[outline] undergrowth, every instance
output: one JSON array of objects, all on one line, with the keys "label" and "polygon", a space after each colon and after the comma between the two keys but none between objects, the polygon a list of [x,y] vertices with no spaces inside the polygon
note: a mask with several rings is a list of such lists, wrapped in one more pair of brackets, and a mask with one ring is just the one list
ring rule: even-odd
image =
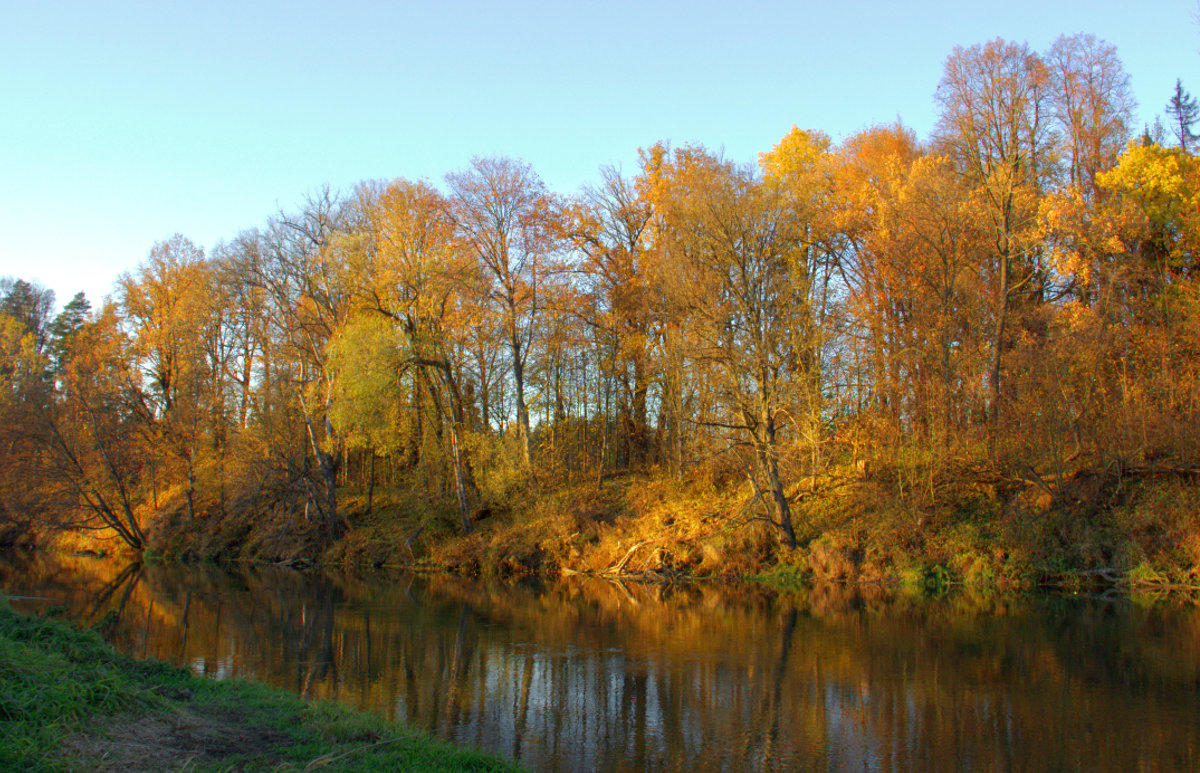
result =
[{"label": "undergrowth", "polygon": [[881,583],[920,588],[954,585],[1005,590],[1069,582],[1102,569],[1135,583],[1178,587],[1200,585],[1200,481],[1183,478],[1124,478],[1104,470],[1081,469],[1063,478],[1052,491],[1044,481],[1002,475],[988,465],[947,466],[936,476],[922,476],[919,486],[903,469],[835,467],[822,476],[804,476],[789,493],[798,545],[786,547],[768,509],[742,477],[706,475],[681,480],[656,472],[616,475],[568,484],[532,481],[510,497],[492,496],[472,509],[473,533],[464,536],[453,496],[416,486],[375,490],[369,501],[364,490],[343,490],[340,500],[349,529],[329,549],[303,551],[301,538],[273,537],[251,530],[238,549],[225,542],[223,552],[269,560],[367,567],[389,566],[493,576],[556,576],[562,573],[635,574],[662,581],[688,577],[764,578],[781,585],[838,582]]}]

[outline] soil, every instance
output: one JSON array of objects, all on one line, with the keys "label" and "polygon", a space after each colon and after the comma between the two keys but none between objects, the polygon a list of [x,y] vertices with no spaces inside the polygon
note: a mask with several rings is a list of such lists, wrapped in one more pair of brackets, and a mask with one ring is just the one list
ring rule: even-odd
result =
[{"label": "soil", "polygon": [[233,763],[229,770],[241,770],[242,763],[251,763],[258,769],[283,762],[277,751],[293,743],[291,738],[268,728],[249,725],[237,712],[180,709],[175,711],[137,717],[121,716],[109,719],[84,734],[74,734],[65,744],[69,752],[89,761],[89,769],[103,773],[156,773],[169,770],[188,770],[194,767]]}]

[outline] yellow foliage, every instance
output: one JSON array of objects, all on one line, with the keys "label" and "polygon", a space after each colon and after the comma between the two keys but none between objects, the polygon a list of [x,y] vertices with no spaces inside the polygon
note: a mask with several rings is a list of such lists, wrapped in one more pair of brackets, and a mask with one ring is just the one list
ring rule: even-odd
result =
[{"label": "yellow foliage", "polygon": [[830,140],[827,134],[814,130],[802,130],[793,126],[790,132],[783,137],[774,147],[771,152],[759,153],[759,163],[765,177],[782,181],[797,180],[826,161],[830,150]]},{"label": "yellow foliage", "polygon": [[329,346],[328,363],[333,374],[333,387],[329,411],[331,420],[338,432],[351,447],[374,448],[380,450],[399,447],[406,441],[409,416],[406,387],[402,377],[402,358],[407,347],[405,338],[393,321],[380,315],[364,314],[353,316],[337,330]]},{"label": "yellow foliage", "polygon": [[1100,186],[1130,203],[1143,214],[1151,229],[1151,240],[1169,260],[1171,268],[1180,269],[1193,265],[1195,253],[1200,244],[1200,161],[1177,148],[1164,148],[1156,144],[1146,144],[1134,141],[1129,144],[1116,167],[1097,176]]}]

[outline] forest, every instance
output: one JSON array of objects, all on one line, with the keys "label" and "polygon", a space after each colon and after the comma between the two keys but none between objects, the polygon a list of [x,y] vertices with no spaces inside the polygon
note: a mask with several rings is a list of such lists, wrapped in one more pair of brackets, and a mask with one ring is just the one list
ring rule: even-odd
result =
[{"label": "forest", "polygon": [[105,544],[184,557],[448,565],[467,571],[632,570],[697,573],[752,572],[779,564],[838,578],[908,563],[958,576],[1098,571],[1200,579],[1200,164],[1195,155],[1200,106],[1178,81],[1156,125],[1136,128],[1129,79],[1114,47],[1090,35],[1061,36],[1045,53],[1001,39],[952,51],[936,89],[937,127],[923,140],[899,122],[865,129],[836,142],[818,130],[793,129],[750,164],[702,147],[658,143],[639,150],[637,169],[600,168],[597,181],[571,196],[549,191],[530,164],[510,157],[477,157],[440,181],[370,180],[345,193],[327,189],[206,251],[179,234],[158,244],[98,308],[80,293],[58,311],[52,292],[17,278],[0,287],[0,544],[30,544],[84,533]]}]

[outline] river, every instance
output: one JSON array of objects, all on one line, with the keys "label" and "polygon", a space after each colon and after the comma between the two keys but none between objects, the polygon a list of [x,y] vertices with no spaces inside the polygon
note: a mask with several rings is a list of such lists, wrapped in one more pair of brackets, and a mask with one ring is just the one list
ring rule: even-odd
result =
[{"label": "river", "polygon": [[532,771],[1200,771],[1200,607],[1185,601],[1040,595],[1018,597],[956,592],[939,599],[914,599],[882,589],[831,587],[791,595],[753,586],[688,585],[672,588],[626,585],[581,578],[536,586],[390,573],[315,575],[267,567],[127,566],[96,558],[0,553],[0,586],[23,611],[55,610],[85,625],[100,625],[113,645],[138,657],[156,657],[215,678],[247,677],[402,720],[451,741],[517,760]]}]

